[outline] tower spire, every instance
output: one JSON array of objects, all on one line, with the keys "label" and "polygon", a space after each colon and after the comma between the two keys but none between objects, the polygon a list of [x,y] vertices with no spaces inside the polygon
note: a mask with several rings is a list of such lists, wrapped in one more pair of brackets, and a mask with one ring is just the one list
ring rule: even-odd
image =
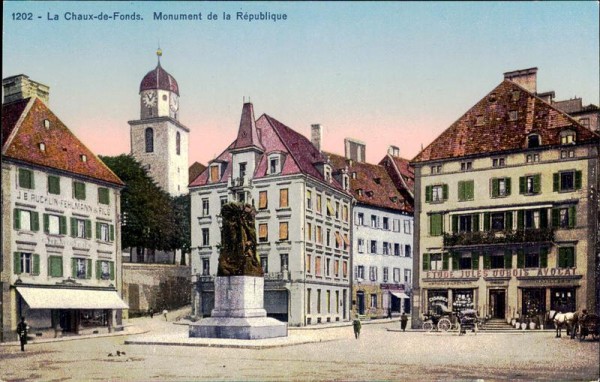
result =
[{"label": "tower spire", "polygon": [[162,55],[162,49],[160,47],[160,42],[158,42],[158,48],[156,52],[157,57],[158,61],[158,65],[160,66],[160,58]]}]

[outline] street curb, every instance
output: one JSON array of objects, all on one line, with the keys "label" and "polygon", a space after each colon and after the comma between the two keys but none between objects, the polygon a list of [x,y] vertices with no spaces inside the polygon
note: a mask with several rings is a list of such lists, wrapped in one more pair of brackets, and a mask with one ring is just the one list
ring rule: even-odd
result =
[{"label": "street curb", "polygon": [[[31,345],[42,344],[57,342],[73,341],[80,340],[101,338],[112,337],[124,336],[129,335],[139,335],[144,334],[150,332],[149,328],[148,330],[134,331],[123,330],[121,331],[110,333],[100,334],[68,336],[63,337],[32,340],[28,340],[27,346]],[[10,342],[6,342],[0,343],[0,347],[5,346],[20,346],[20,341],[12,341]],[[135,326],[129,326],[133,328]]]},{"label": "street curb", "polygon": [[[172,342],[168,341],[164,342],[159,342],[148,340],[127,340],[123,343],[126,345],[147,345],[170,346],[204,347],[223,348],[250,349],[265,349],[285,347],[322,342],[332,342],[340,339],[328,339],[324,340],[320,339],[318,340],[305,340],[291,343],[271,344],[240,344],[214,343],[204,343],[182,342]],[[247,341],[253,341],[252,339]]]}]

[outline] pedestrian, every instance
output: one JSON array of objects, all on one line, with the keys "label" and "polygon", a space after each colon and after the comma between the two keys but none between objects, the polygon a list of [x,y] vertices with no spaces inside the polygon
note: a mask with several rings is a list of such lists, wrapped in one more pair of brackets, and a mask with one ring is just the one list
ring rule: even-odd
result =
[{"label": "pedestrian", "polygon": [[27,335],[28,327],[24,317],[21,317],[21,321],[20,322],[17,326],[17,332],[20,342],[21,347],[21,351],[24,352],[25,350],[24,346],[27,344]]},{"label": "pedestrian", "polygon": [[360,335],[361,327],[361,323],[359,319],[357,318],[356,317],[353,321],[353,327],[355,338],[358,339]]},{"label": "pedestrian", "polygon": [[151,318],[153,318],[154,312],[152,308],[150,306],[149,310],[149,314]]},{"label": "pedestrian", "polygon": [[166,310],[167,309],[163,310],[163,315],[165,319],[166,322],[167,320],[167,315],[168,311]]},{"label": "pedestrian", "polygon": [[401,328],[404,333],[405,330],[407,325],[408,317],[405,312],[402,312],[400,321],[401,323]]},{"label": "pedestrian", "polygon": [[392,317],[392,312],[391,308],[389,309],[388,310],[387,318],[391,319]]}]

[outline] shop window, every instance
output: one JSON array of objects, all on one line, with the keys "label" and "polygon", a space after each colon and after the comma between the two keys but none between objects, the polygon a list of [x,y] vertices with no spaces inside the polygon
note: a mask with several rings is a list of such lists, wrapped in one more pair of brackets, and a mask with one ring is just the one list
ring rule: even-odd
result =
[{"label": "shop window", "polygon": [[448,290],[427,290],[427,299],[428,297],[427,305],[428,313],[442,315],[448,308]]},{"label": "shop window", "polygon": [[543,288],[524,288],[522,294],[523,298],[522,311],[522,317],[536,318],[540,315],[545,313],[546,290]]},{"label": "shop window", "polygon": [[466,290],[464,289],[453,289],[453,297],[452,310],[456,313],[461,312],[467,309],[474,309],[474,305],[473,290],[471,289]]},{"label": "shop window", "polygon": [[551,310],[563,312],[575,312],[577,308],[576,301],[575,288],[552,288],[551,291]]}]

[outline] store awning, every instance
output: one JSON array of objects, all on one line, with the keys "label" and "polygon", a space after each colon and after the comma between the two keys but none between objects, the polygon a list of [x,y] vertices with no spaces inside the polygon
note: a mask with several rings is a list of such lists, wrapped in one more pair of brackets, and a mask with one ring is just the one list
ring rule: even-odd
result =
[{"label": "store awning", "polygon": [[16,287],[18,291],[31,309],[128,309],[128,305],[119,297],[116,291],[93,290],[81,289],[71,289],[23,287]]},{"label": "store awning", "polygon": [[408,299],[410,297],[403,292],[390,292],[392,295],[398,298],[404,299]]}]

